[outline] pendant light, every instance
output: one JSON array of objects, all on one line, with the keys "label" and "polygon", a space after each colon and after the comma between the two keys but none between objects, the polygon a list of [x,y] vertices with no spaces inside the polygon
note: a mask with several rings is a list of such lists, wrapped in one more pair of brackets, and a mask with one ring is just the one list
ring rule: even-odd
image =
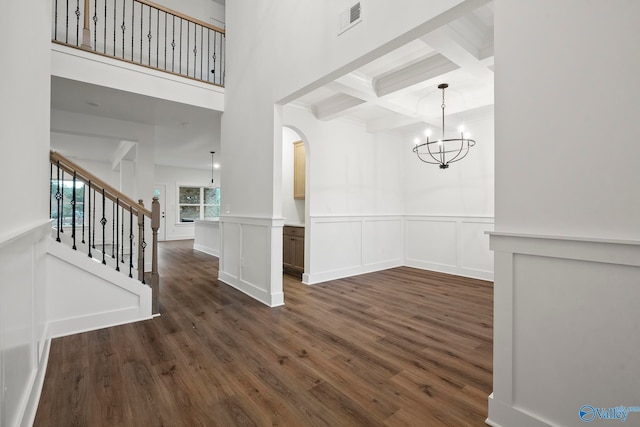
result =
[{"label": "pendant light", "polygon": [[425,132],[426,142],[420,142],[420,138],[416,138],[414,147],[412,151],[415,153],[420,160],[426,163],[439,165],[439,169],[447,169],[449,165],[462,159],[468,154],[470,147],[475,146],[476,142],[469,138],[469,134],[465,134],[463,130],[460,131],[460,138],[445,139],[445,90],[450,86],[446,83],[440,83],[437,88],[442,90],[442,102],[441,106],[442,114],[442,137],[438,140],[430,140],[430,131]]}]

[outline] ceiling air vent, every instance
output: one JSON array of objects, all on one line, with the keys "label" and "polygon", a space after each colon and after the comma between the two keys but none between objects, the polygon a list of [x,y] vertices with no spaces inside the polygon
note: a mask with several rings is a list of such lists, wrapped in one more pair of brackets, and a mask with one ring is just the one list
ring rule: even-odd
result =
[{"label": "ceiling air vent", "polygon": [[359,2],[352,6],[341,13],[340,13],[338,21],[338,35],[342,34],[342,33],[351,28],[362,21],[361,10],[361,3]]}]

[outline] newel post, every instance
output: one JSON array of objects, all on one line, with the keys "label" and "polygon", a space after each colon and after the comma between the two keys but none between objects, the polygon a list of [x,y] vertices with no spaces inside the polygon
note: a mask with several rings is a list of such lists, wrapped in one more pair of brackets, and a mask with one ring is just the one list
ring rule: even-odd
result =
[{"label": "newel post", "polygon": [[88,0],[84,0],[84,10],[83,14],[84,20],[82,41],[81,48],[88,50],[92,49],[91,43],[90,20],[90,5],[89,7],[90,1]]},{"label": "newel post", "polygon": [[[144,239],[144,214],[142,210],[138,210],[137,214],[138,226],[138,280],[145,284],[144,273],[145,266],[144,257],[144,250],[146,246],[146,243]],[[140,207],[144,208],[143,201],[141,198],[138,202]]]},{"label": "newel post", "polygon": [[158,261],[158,232],[160,225],[160,205],[158,197],[153,197],[152,206],[152,212],[151,225],[153,238],[152,241],[152,264],[151,277],[152,299],[152,314],[159,314],[159,284]]}]

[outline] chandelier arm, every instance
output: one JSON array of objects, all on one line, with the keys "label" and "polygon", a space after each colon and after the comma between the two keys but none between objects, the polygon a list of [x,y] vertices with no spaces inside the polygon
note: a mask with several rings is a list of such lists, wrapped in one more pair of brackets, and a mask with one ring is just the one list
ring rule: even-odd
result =
[{"label": "chandelier arm", "polygon": [[[450,159],[448,163],[452,163],[460,159],[458,159],[464,148],[465,139],[460,139],[460,147],[457,151],[457,154]],[[455,138],[454,140],[451,141],[455,141]]]},{"label": "chandelier arm", "polygon": [[443,164],[442,159],[443,155],[442,150],[442,146],[440,146],[439,155],[440,159],[436,158],[432,152],[431,151],[429,145],[431,143],[427,142],[426,144],[429,155],[438,163],[435,164]]},{"label": "chandelier arm", "polygon": [[[462,139],[463,143],[463,147],[459,150],[458,154],[452,158],[449,162],[453,162],[458,161],[466,157],[469,151],[471,146],[475,145],[475,141],[469,139]],[[464,153],[461,157],[460,154],[464,149]],[[474,145],[469,143],[473,141]]]},{"label": "chandelier arm", "polygon": [[[440,161],[435,157],[434,157],[429,148],[429,142],[418,145],[419,146],[415,146],[413,150],[421,161],[426,163],[433,164],[440,164]],[[427,150],[430,157],[433,158],[434,162],[433,162],[426,160],[422,157],[422,153],[420,153],[419,148],[420,148],[426,145],[427,146]]]}]

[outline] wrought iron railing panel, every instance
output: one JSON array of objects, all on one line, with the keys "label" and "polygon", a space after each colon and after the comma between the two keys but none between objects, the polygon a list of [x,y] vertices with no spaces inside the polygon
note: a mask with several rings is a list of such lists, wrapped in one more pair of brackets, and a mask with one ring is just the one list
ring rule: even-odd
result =
[{"label": "wrought iron railing panel", "polygon": [[147,67],[157,69],[214,84],[224,87],[225,71],[225,34],[224,30],[147,1],[137,0],[88,0],[88,11],[85,11],[85,0],[53,0],[53,11],[52,40],[58,42]]},{"label": "wrought iron railing panel", "polygon": [[[88,256],[133,278],[133,270],[137,270],[137,280],[146,285],[149,278],[153,293],[153,309],[156,314],[158,309],[159,277],[157,263],[157,233],[159,226],[160,209],[158,199],[154,196],[151,212],[144,207],[141,200],[136,202],[74,163],[52,150],[51,154],[50,183],[50,217],[53,221],[53,225],[56,241],[69,243],[73,250],[85,251]],[[145,273],[145,260],[148,256],[147,239],[151,235],[152,247],[151,270]],[[125,227],[129,230],[128,243],[125,238]],[[80,244],[77,234],[81,229],[82,239]],[[149,222],[145,223],[145,216],[149,218]],[[88,231],[85,239],[85,225]]]}]

